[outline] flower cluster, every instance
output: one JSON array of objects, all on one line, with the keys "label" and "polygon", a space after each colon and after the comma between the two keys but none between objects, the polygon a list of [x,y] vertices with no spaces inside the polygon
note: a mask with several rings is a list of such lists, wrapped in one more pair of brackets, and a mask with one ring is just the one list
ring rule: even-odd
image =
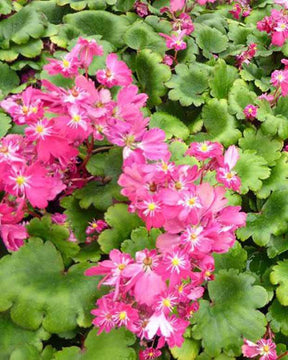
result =
[{"label": "flower cluster", "polygon": [[250,64],[250,63],[252,59],[256,54],[257,46],[255,43],[252,43],[248,45],[248,49],[244,51],[239,55],[236,56],[236,63],[238,68],[241,69],[243,64]]},{"label": "flower cluster", "polygon": [[[233,246],[235,239],[235,230],[245,224],[246,215],[240,211],[240,207],[228,206],[225,196],[226,189],[238,190],[241,182],[233,169],[239,157],[237,149],[231,145],[223,156],[223,148],[221,144],[207,141],[202,143],[192,143],[187,151],[187,156],[192,156],[200,161],[199,166],[177,165],[172,161],[164,140],[164,134],[158,129],[152,129],[154,136],[153,151],[149,151],[141,146],[132,153],[131,149],[124,161],[123,172],[118,182],[123,188],[121,193],[130,199],[130,212],[136,212],[144,221],[148,230],[152,228],[160,228],[165,230],[157,239],[155,250],[146,249],[136,252],[135,260],[128,254],[115,249],[110,252],[110,258],[87,270],[87,276],[101,275],[105,276],[98,285],[109,285],[112,291],[97,301],[97,308],[92,311],[95,316],[94,325],[99,328],[99,334],[103,331],[109,332],[114,327],[124,326],[138,336],[146,346],[157,337],[157,350],[167,343],[170,347],[182,345],[184,332],[189,324],[189,319],[198,308],[197,299],[203,296],[205,282],[213,279],[214,263],[212,252],[225,253]],[[213,171],[219,184],[214,187],[204,180],[207,173]]]},{"label": "flower cluster", "polygon": [[249,16],[251,12],[250,1],[248,0],[236,0],[233,4],[233,6],[232,10],[228,11],[233,15],[234,18],[238,20],[241,16],[244,17],[245,17]]},{"label": "flower cluster", "polygon": [[[282,46],[288,36],[288,17],[284,9],[279,10],[275,9],[271,9],[271,15],[266,17],[257,23],[257,27],[259,31],[264,31],[270,35],[272,44],[278,46]],[[280,1],[277,2],[280,3]]]}]

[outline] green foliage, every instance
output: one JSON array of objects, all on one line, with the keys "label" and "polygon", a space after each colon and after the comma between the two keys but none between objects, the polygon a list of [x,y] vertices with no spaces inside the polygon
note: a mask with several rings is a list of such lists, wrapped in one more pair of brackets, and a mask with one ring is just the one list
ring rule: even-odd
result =
[{"label": "green foliage", "polygon": [[204,97],[203,93],[208,87],[207,72],[206,68],[199,67],[199,64],[193,64],[189,67],[183,64],[180,64],[175,67],[176,75],[172,75],[172,77],[170,81],[166,83],[166,86],[171,89],[173,89],[169,91],[169,99],[176,101],[178,100],[182,106],[189,106],[192,104],[196,106],[199,106],[204,103]]},{"label": "green foliage", "polygon": [[129,22],[124,17],[113,14],[109,12],[98,10],[100,11],[85,10],[78,13],[73,14],[69,14],[64,17],[64,23],[70,24],[74,26],[79,31],[84,35],[101,35],[103,39],[111,43],[117,47],[120,47],[124,45],[124,35],[128,28]]},{"label": "green foliage", "polygon": [[213,77],[210,79],[209,84],[211,91],[212,96],[218,98],[218,99],[227,98],[230,90],[234,82],[238,77],[237,69],[229,65],[227,65],[223,59],[219,59],[213,69]]},{"label": "green foliage", "polygon": [[[41,328],[36,331],[27,330],[19,327],[14,324],[7,313],[0,314],[0,351],[1,359],[12,359],[15,354],[19,352],[26,352],[25,348],[32,349],[37,353],[42,349],[42,344],[41,340],[46,340],[49,338],[49,334]],[[27,357],[29,360],[31,359]]]},{"label": "green foliage", "polygon": [[288,189],[288,154],[284,152],[282,154],[281,152],[281,157],[277,160],[275,164],[271,169],[271,174],[268,178],[264,180],[261,188],[257,193],[258,198],[267,198],[271,193],[273,191],[284,189]]},{"label": "green foliage", "polygon": [[31,237],[35,237],[40,238],[45,241],[51,241],[60,252],[63,257],[64,261],[75,256],[80,250],[79,246],[75,243],[68,241],[69,233],[67,226],[69,224],[66,224],[66,229],[63,225],[52,224],[51,218],[48,216],[46,216],[41,219],[35,218],[31,220],[27,227],[28,232]]},{"label": "green foliage", "polygon": [[166,135],[166,139],[170,139],[173,135],[174,136],[181,139],[186,140],[189,135],[189,130],[186,125],[175,116],[169,114],[164,112],[155,112],[151,117],[149,124],[150,129],[151,128],[160,128],[165,131]]},{"label": "green foliage", "polygon": [[241,240],[247,240],[251,235],[255,243],[261,246],[267,245],[272,235],[278,235],[282,234],[287,230],[288,212],[288,204],[286,200],[288,195],[288,190],[280,190],[273,192],[261,209],[258,213],[248,213],[246,227],[240,228],[237,232],[237,234]]},{"label": "green foliage", "polygon": [[164,38],[159,35],[154,30],[151,26],[147,24],[143,21],[138,21],[131,25],[125,34],[124,38],[126,45],[135,50],[151,49],[151,51],[160,53],[163,56],[166,50],[166,46]]},{"label": "green foliage", "polygon": [[85,231],[89,223],[92,219],[97,218],[98,213],[95,208],[91,207],[87,209],[80,208],[79,202],[74,196],[70,196],[62,199],[61,206],[65,208],[65,214],[67,215],[69,223],[70,223],[73,231],[77,239],[81,242],[85,242],[86,238],[86,234]]},{"label": "green foliage", "polygon": [[193,340],[194,339],[185,338],[183,343],[181,347],[174,347],[170,349],[172,354],[175,359],[180,360],[195,360],[197,356],[199,351],[200,345],[199,341]]},{"label": "green foliage", "polygon": [[215,266],[216,272],[223,269],[227,269],[227,270],[232,268],[241,271],[245,269],[246,265],[247,258],[247,254],[246,250],[242,248],[239,242],[235,242],[234,246],[226,253],[224,254],[214,254]]},{"label": "green foliage", "polygon": [[84,343],[85,351],[83,352],[80,348],[76,347],[65,348],[55,354],[53,360],[105,360],[111,359],[120,360],[136,360],[136,354],[134,349],[129,347],[135,343],[135,338],[133,334],[124,328],[119,328],[121,329],[113,330],[108,334],[102,331],[101,335],[97,335],[97,330],[95,329],[90,331]]},{"label": "green foliage", "polygon": [[152,228],[148,233],[148,230],[144,227],[140,227],[135,229],[131,232],[131,239],[123,241],[121,245],[121,250],[126,253],[128,253],[133,256],[135,256],[136,251],[144,250],[145,248],[150,249],[155,249],[157,237],[162,234],[161,230]]},{"label": "green foliage", "polygon": [[235,114],[238,119],[244,119],[245,117],[243,111],[246,106],[250,104],[254,104],[255,101],[257,96],[254,92],[250,91],[248,87],[244,81],[240,79],[237,79],[234,83],[229,94],[228,101],[229,99],[229,111],[233,114]]},{"label": "green foliage", "polygon": [[98,241],[103,252],[108,253],[115,248],[119,248],[122,242],[130,236],[132,230],[138,226],[142,225],[142,222],[138,216],[134,214],[128,212],[128,206],[124,204],[115,204],[109,208],[105,214],[105,221],[110,225],[111,229],[104,230],[99,236]]},{"label": "green foliage", "polygon": [[212,28],[204,24],[195,24],[195,30],[192,35],[195,36],[196,41],[197,45],[201,48],[205,57],[208,58],[212,57],[213,54],[218,54],[227,49],[228,45],[228,38],[215,28]]},{"label": "green foliage", "polygon": [[282,305],[287,306],[288,306],[288,261],[286,258],[286,260],[278,262],[278,264],[277,265],[273,267],[273,270],[270,275],[270,279],[272,284],[274,285],[278,285],[277,289],[276,290],[276,294],[277,298]]},{"label": "green foliage", "polygon": [[[8,65],[0,62],[0,71],[1,75],[0,82],[0,100],[4,97],[19,84],[19,78],[17,74],[14,70],[10,69]],[[1,126],[2,128],[2,123],[7,123],[9,118],[2,114],[0,114],[1,116]]]},{"label": "green foliage", "polygon": [[5,114],[0,112],[0,138],[6,135],[6,134],[11,127],[11,118]]},{"label": "green foliage", "polygon": [[261,130],[256,131],[256,129],[248,128],[244,131],[243,136],[239,141],[240,147],[244,150],[255,150],[257,155],[262,156],[267,162],[271,166],[275,164],[275,161],[279,159],[281,155],[281,150],[283,146],[283,142],[279,139],[273,139],[271,136],[263,134]]},{"label": "green foliage", "polygon": [[164,84],[166,82],[170,79],[171,75],[171,69],[166,65],[161,63],[163,58],[157,53],[152,52],[150,49],[145,49],[137,53],[136,62],[136,72],[140,87],[141,90],[149,95],[149,98],[147,104],[151,106],[161,104],[161,97],[166,94],[167,90]]},{"label": "green foliage", "polygon": [[234,118],[228,112],[228,107],[227,100],[223,99],[219,100],[215,99],[212,99],[207,102],[203,108],[202,115],[205,128],[207,132],[206,138],[212,141],[217,141],[222,143],[226,146],[236,143],[238,139],[241,135],[240,131],[236,128],[236,124]]},{"label": "green foliage", "polygon": [[267,318],[269,322],[270,320],[270,324],[273,331],[278,333],[280,330],[283,335],[284,335],[288,336],[288,307],[283,306],[275,299],[272,304],[269,308],[269,313],[268,311]]},{"label": "green foliage", "polygon": [[236,171],[241,180],[241,193],[245,194],[250,190],[257,191],[261,188],[262,184],[262,180],[268,178],[270,174],[270,170],[266,161],[262,156],[256,155],[255,151],[251,150],[245,150],[244,152],[240,152],[240,158],[237,163],[235,167],[235,171]]},{"label": "green foliage", "polygon": [[194,315],[193,322],[195,325],[192,332],[195,339],[202,339],[202,345],[207,353],[211,356],[215,356],[220,355],[222,348],[227,355],[240,355],[244,337],[252,341],[259,339],[265,332],[266,319],[264,315],[256,309],[264,306],[267,301],[267,294],[264,288],[253,285],[255,278],[249,274],[239,273],[232,269],[228,271],[223,270],[218,273],[214,281],[208,283],[208,289],[212,305],[206,300],[200,300],[200,310]]},{"label": "green foliage", "polygon": [[2,39],[0,46],[5,49],[11,41],[17,44],[25,44],[31,38],[36,39],[42,36],[44,32],[46,24],[45,18],[43,15],[28,7],[23,7],[19,12],[6,19],[2,20],[0,24],[0,39]]},{"label": "green foliage", "polygon": [[73,330],[78,326],[86,327],[90,326],[91,320],[90,311],[94,303],[96,295],[100,295],[96,288],[97,284],[97,278],[84,276],[84,272],[90,265],[86,263],[78,264],[70,267],[68,271],[65,271],[62,258],[52,243],[48,241],[43,244],[39,239],[34,239],[11,255],[4,256],[0,262],[0,285],[1,289],[0,302],[0,311],[10,310],[12,320],[21,327],[32,330],[37,330],[41,324],[46,331],[53,333],[60,333]]}]

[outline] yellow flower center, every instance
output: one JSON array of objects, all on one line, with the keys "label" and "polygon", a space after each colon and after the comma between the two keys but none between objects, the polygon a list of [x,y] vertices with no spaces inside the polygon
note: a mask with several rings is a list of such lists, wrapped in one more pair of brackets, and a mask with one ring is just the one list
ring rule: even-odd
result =
[{"label": "yellow flower center", "polygon": [[121,271],[125,269],[126,265],[124,264],[119,264],[118,267],[119,270]]},{"label": "yellow flower center", "polygon": [[40,134],[43,133],[44,129],[45,128],[41,125],[37,125],[35,131],[36,129],[36,132]]},{"label": "yellow flower center", "polygon": [[191,206],[195,205],[196,201],[195,197],[192,198],[191,198],[188,200],[188,204]]},{"label": "yellow flower center", "polygon": [[175,256],[172,260],[172,265],[174,266],[178,266],[180,264],[180,260],[176,257]]},{"label": "yellow flower center", "polygon": [[25,184],[26,179],[24,179],[26,178],[22,176],[18,176],[15,181],[16,181],[17,185],[21,186],[21,185]]},{"label": "yellow flower center", "polygon": [[182,188],[182,183],[178,181],[174,183],[176,184],[174,185],[176,190],[181,190]]},{"label": "yellow flower center", "polygon": [[64,59],[63,62],[63,67],[65,68],[69,68],[70,66],[70,62],[68,60]]},{"label": "yellow flower center", "polygon": [[7,154],[9,153],[8,147],[4,146],[1,146],[0,149],[0,153]]},{"label": "yellow flower center", "polygon": [[127,316],[126,312],[125,311],[121,311],[123,312],[120,312],[119,317],[120,320],[125,320]]},{"label": "yellow flower center", "polygon": [[98,226],[98,224],[97,223],[93,223],[92,226],[92,228],[97,228]]},{"label": "yellow flower center", "polygon": [[149,203],[148,205],[148,209],[151,211],[155,210],[156,206],[154,203]]},{"label": "yellow flower center", "polygon": [[29,112],[29,108],[27,106],[23,105],[22,108],[22,110],[25,115]]},{"label": "yellow flower center", "polygon": [[264,345],[263,350],[265,350],[263,351],[267,353],[271,350],[270,349],[268,345]]},{"label": "yellow flower center", "polygon": [[162,306],[169,307],[171,306],[171,303],[169,299],[163,299],[162,304],[164,305]]},{"label": "yellow flower center", "polygon": [[226,174],[226,178],[228,179],[232,179],[233,178],[233,174],[230,172]]},{"label": "yellow flower center", "polygon": [[31,111],[34,113],[37,113],[38,109],[37,107],[32,107]]},{"label": "yellow flower center", "polygon": [[73,116],[72,120],[77,123],[79,123],[81,120],[81,116],[79,115],[73,115]]},{"label": "yellow flower center", "polygon": [[205,274],[206,277],[210,277],[211,276],[211,272],[210,271],[206,271]]},{"label": "yellow flower center", "polygon": [[201,147],[201,151],[205,152],[209,149],[208,148],[207,144],[203,144]]},{"label": "yellow flower center", "polygon": [[162,164],[162,169],[163,171],[167,171],[168,169],[168,164],[164,162]]},{"label": "yellow flower center", "polygon": [[195,241],[197,239],[197,235],[194,233],[193,232],[190,236],[190,240],[193,241]]}]

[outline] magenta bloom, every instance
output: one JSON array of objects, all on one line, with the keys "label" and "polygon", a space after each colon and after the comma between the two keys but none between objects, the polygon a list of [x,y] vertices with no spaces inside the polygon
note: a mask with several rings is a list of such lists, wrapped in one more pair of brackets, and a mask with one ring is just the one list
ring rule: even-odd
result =
[{"label": "magenta bloom", "polygon": [[112,53],[107,56],[106,61],[106,66],[107,66],[106,70],[98,70],[96,74],[97,80],[99,83],[104,85],[110,88],[114,86],[126,86],[132,84],[132,72],[128,67],[123,61],[119,61],[116,53]]},{"label": "magenta bloom", "polygon": [[140,350],[139,353],[139,360],[152,360],[156,359],[161,356],[161,351],[159,349],[151,348],[153,347],[149,347],[144,350]]},{"label": "magenta bloom", "polygon": [[282,96],[286,96],[288,93],[288,71],[284,70],[275,70],[271,75],[271,81],[272,85],[276,87],[280,87]]},{"label": "magenta bloom", "polygon": [[246,106],[243,111],[244,114],[247,119],[252,120],[256,118],[257,114],[258,107],[255,106],[251,104],[250,104]]},{"label": "magenta bloom", "polygon": [[252,358],[260,355],[260,356],[259,360],[275,360],[277,359],[276,346],[274,342],[270,339],[261,339],[255,343],[252,342],[246,339],[244,339],[244,344],[242,347],[242,352],[245,357]]},{"label": "magenta bloom", "polygon": [[230,188],[236,191],[240,190],[241,182],[235,171],[232,170],[236,164],[239,157],[239,153],[237,149],[234,145],[233,145],[229,147],[225,153],[224,158],[224,166],[217,168],[216,171],[217,172],[216,179],[220,182],[224,184],[227,188]]},{"label": "magenta bloom", "polygon": [[186,151],[185,155],[195,156],[198,160],[207,160],[205,159],[221,156],[223,152],[223,147],[220,143],[208,141],[203,141],[205,142],[197,142],[191,143],[188,150]]},{"label": "magenta bloom", "polygon": [[104,229],[108,227],[108,224],[103,220],[99,220],[93,219],[89,224],[89,225],[86,230],[86,234],[90,235],[96,232],[97,233],[101,233]]},{"label": "magenta bloom", "polygon": [[60,74],[64,77],[70,78],[73,77],[77,76],[79,73],[78,68],[80,67],[80,63],[78,59],[74,54],[70,53],[66,54],[61,60],[53,59],[54,58],[46,59],[50,62],[49,63],[43,67],[50,75],[55,75]]},{"label": "magenta bloom", "polygon": [[103,54],[103,47],[97,43],[94,39],[90,40],[85,39],[81,37],[79,37],[77,42],[73,49],[71,50],[70,54],[71,54],[73,58],[74,56],[79,59],[80,64],[84,69],[88,68],[92,61],[94,56],[102,56]]},{"label": "magenta bloom", "polygon": [[98,308],[91,311],[91,315],[92,314],[96,316],[92,323],[97,327],[99,327],[98,335],[102,333],[101,332],[105,331],[106,333],[110,332],[112,328],[116,327],[116,321],[113,317],[115,309],[115,304],[113,300],[111,298],[110,294],[109,294],[97,300],[97,304]]},{"label": "magenta bloom", "polygon": [[26,229],[24,225],[18,224],[19,225],[12,224],[8,224],[4,225],[0,225],[0,229],[1,237],[8,251],[17,251],[20,247],[24,245],[24,240],[28,238],[28,234]]},{"label": "magenta bloom", "polygon": [[170,0],[170,10],[173,12],[177,12],[175,11],[182,10],[184,8],[186,1],[187,0]]},{"label": "magenta bloom", "polygon": [[160,33],[158,34],[166,39],[166,47],[169,49],[173,49],[177,51],[186,49],[187,44],[185,42],[183,39],[183,38],[186,34],[186,32],[187,31],[183,30],[179,32],[175,32],[171,33],[171,36],[168,35],[163,33]]}]

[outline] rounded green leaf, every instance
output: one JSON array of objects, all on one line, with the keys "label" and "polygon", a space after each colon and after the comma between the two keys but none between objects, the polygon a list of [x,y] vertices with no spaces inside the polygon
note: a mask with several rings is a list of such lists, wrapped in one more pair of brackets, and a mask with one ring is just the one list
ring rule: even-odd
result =
[{"label": "rounded green leaf", "polygon": [[96,328],[90,331],[86,340],[85,339],[84,347],[85,351],[77,347],[65,348],[54,355],[53,360],[123,360],[136,360],[136,354],[134,349],[129,347],[135,343],[135,338],[133,334],[124,328],[110,331],[108,334],[103,332],[98,336]]},{"label": "rounded green leaf", "polygon": [[205,57],[210,58],[214,54],[218,54],[227,49],[228,45],[228,38],[215,28],[210,27],[204,24],[195,24],[195,29],[193,33],[197,44],[202,50]]},{"label": "rounded green leaf", "polygon": [[10,309],[12,320],[17,324],[25,328],[35,330],[39,328],[41,324],[46,331],[53,333],[61,333],[75,329],[78,325],[84,327],[90,326],[91,320],[90,311],[94,304],[97,293],[99,294],[96,288],[98,279],[84,276],[84,271],[91,265],[86,263],[77,264],[65,271],[62,258],[52,243],[48,241],[43,244],[39,239],[34,239],[11,255],[4,256],[0,262],[0,286],[1,290],[0,299],[0,311],[5,311]]},{"label": "rounded green leaf", "polygon": [[167,90],[164,84],[166,82],[170,79],[171,75],[171,71],[168,65],[162,64],[162,57],[157,53],[153,52],[149,49],[144,49],[137,54],[136,61],[136,71],[140,86],[141,90],[149,95],[149,98],[147,104],[150,106],[161,104],[161,96],[164,96],[166,94]]},{"label": "rounded green leaf", "polygon": [[178,360],[195,360],[198,354],[200,347],[200,342],[193,339],[185,338],[183,343],[180,348],[176,346],[172,348],[170,348],[170,350],[174,358]]},{"label": "rounded green leaf", "polygon": [[288,306],[288,260],[283,260],[285,261],[279,261],[277,265],[273,267],[273,270],[270,275],[270,279],[272,284],[274,285],[278,285],[276,292],[276,294],[277,298],[282,305],[287,306]]},{"label": "rounded green leaf", "polygon": [[148,249],[155,249],[156,245],[156,241],[158,237],[162,233],[161,230],[152,228],[148,233],[148,230],[144,227],[141,227],[134,229],[131,234],[131,239],[125,240],[121,245],[121,250],[126,253],[128,253],[133,256],[135,256],[136,252],[141,250]]},{"label": "rounded green leaf", "polygon": [[288,307],[283,306],[275,299],[269,309],[267,316],[268,321],[270,321],[270,323],[271,327],[274,332],[279,332],[280,330],[282,334],[288,336]]},{"label": "rounded green leaf", "polygon": [[255,100],[256,100],[257,96],[254,92],[250,91],[248,87],[244,81],[239,79],[237,79],[233,84],[233,85],[229,93],[229,98],[228,96],[229,104],[229,110],[232,114],[236,114],[237,119],[245,119],[245,115],[244,115],[243,111],[246,106],[250,104],[254,104]]},{"label": "rounded green leaf", "polygon": [[206,300],[200,300],[200,308],[192,320],[195,325],[192,332],[194,338],[198,339],[202,339],[202,345],[205,351],[211,356],[216,356],[220,354],[222,349],[227,355],[241,355],[241,345],[243,345],[243,337],[247,338],[252,341],[258,340],[265,332],[266,319],[264,315],[256,309],[264,306],[267,301],[267,295],[266,290],[262,287],[253,285],[255,278],[249,274],[239,273],[232,269],[228,271],[223,270],[218,273],[213,281],[208,284],[209,295],[212,302],[211,304]]},{"label": "rounded green leaf", "polygon": [[151,128],[160,128],[165,131],[166,137],[166,139],[170,139],[173,135],[174,136],[181,139],[186,140],[189,135],[189,130],[185,124],[175,116],[169,114],[164,112],[157,112],[153,113],[150,119],[149,126]]},{"label": "rounded green leaf", "polygon": [[199,106],[204,103],[204,98],[203,93],[208,87],[208,82],[207,78],[208,74],[205,67],[201,67],[195,64],[193,64],[189,67],[183,64],[180,64],[175,67],[176,75],[173,75],[170,81],[166,83],[166,86],[171,89],[169,92],[169,99],[175,101],[179,100],[180,104],[183,106],[189,106],[192,104]]}]

